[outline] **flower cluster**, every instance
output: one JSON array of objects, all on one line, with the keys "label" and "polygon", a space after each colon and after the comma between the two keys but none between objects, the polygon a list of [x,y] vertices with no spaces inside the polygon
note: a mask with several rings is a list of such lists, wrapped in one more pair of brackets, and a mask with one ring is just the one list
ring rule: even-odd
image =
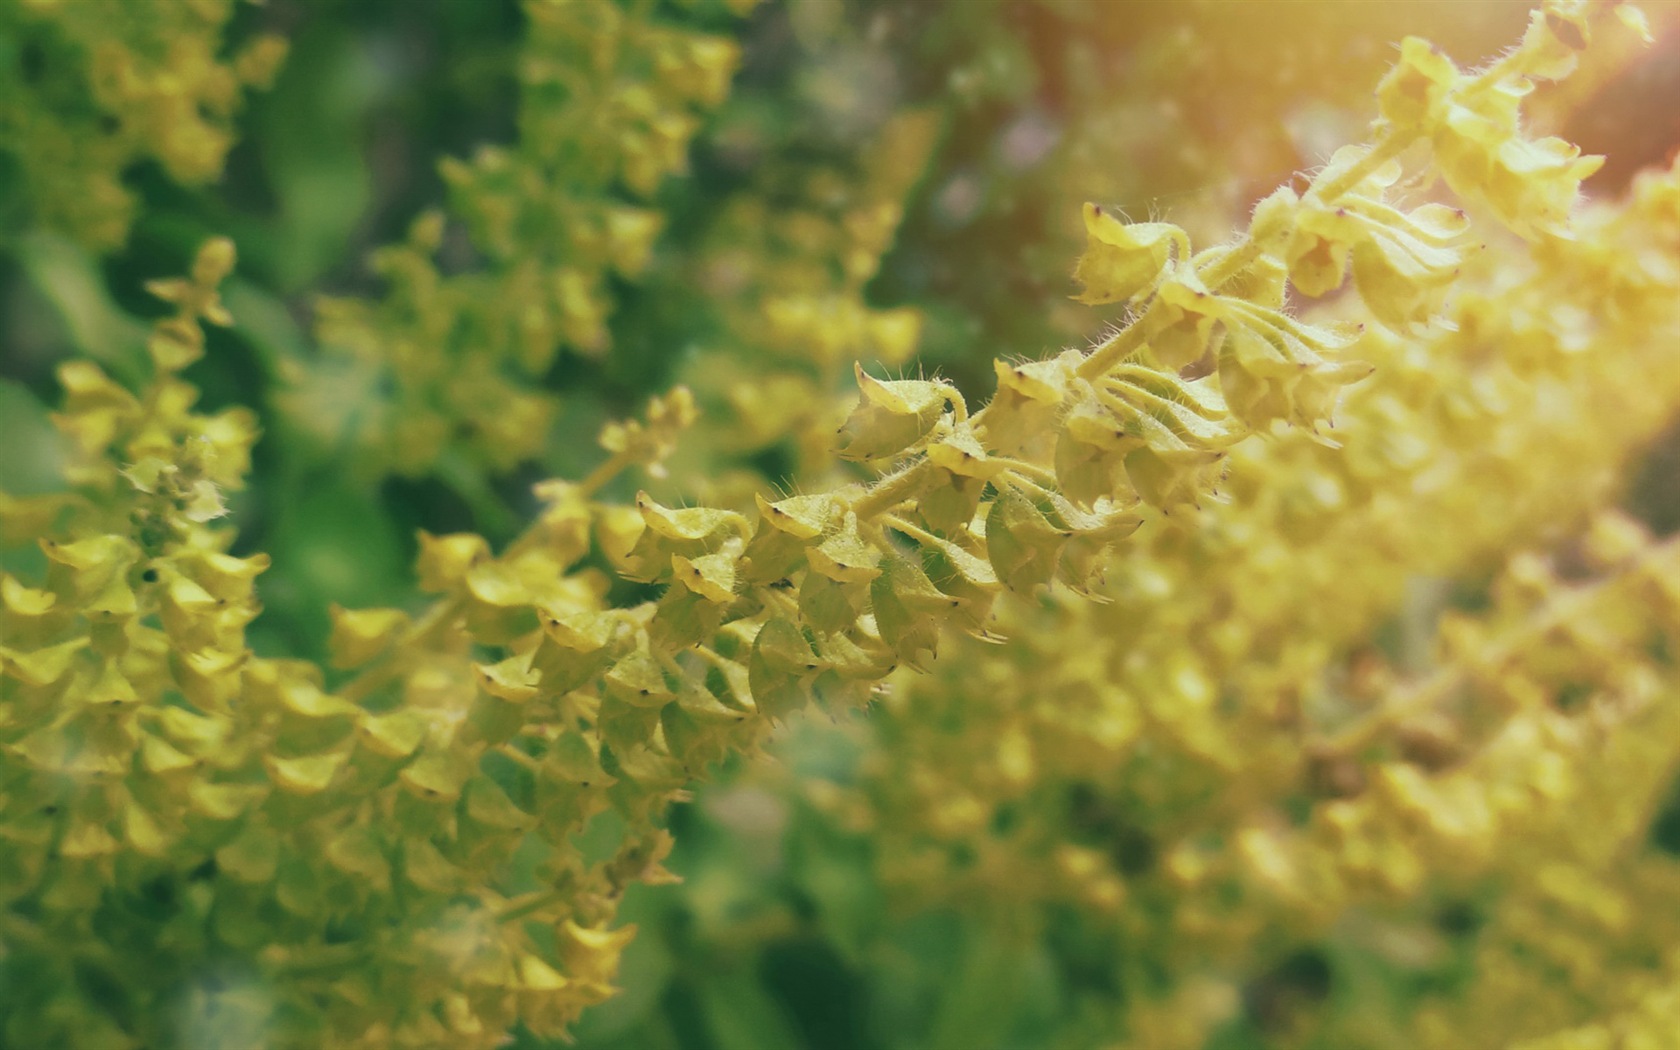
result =
[{"label": "flower cluster", "polygon": [[[85,361],[62,369],[67,404],[58,422],[74,446],[73,492],[0,502],[7,537],[38,535],[48,568],[39,585],[0,576],[0,696],[6,705],[5,886],[9,975],[41,993],[8,998],[2,1023],[18,1043],[132,1046],[166,1043],[495,1046],[517,1019],[535,1031],[559,1033],[586,1004],[603,999],[627,932],[600,928],[627,879],[654,879],[668,839],[640,829],[610,863],[589,865],[567,838],[603,806],[610,777],[578,738],[551,757],[567,781],[524,782],[488,703],[524,698],[503,671],[448,660],[409,670],[407,703],[352,701],[377,695],[386,656],[400,638],[413,650],[459,628],[445,619],[410,626],[398,611],[338,612],[332,642],[336,668],[372,667],[329,694],[319,666],[254,657],[243,630],[257,612],[252,580],[270,564],[266,555],[231,556],[232,530],[217,527],[226,493],[242,484],[256,432],[247,410],[194,414],[195,391],[177,375],[203,352],[201,321],[228,322],[215,288],[234,263],[231,243],[215,240],[201,251],[190,278],[156,282],[152,291],[178,308],[153,328],[151,381],[132,394]],[[647,462],[688,414],[681,396],[658,404],[649,423],[621,427],[624,462]],[[545,891],[523,899],[504,881],[512,847],[538,827],[554,845],[539,866]],[[448,591],[461,582],[471,545],[438,540],[420,564],[422,585]],[[115,1014],[76,976],[90,971],[129,1004]],[[116,967],[135,937],[149,945],[147,967]],[[237,981],[198,972],[209,959],[236,958]],[[587,579],[559,584],[581,609],[595,606]],[[540,533],[553,546],[566,529],[559,509]],[[484,703],[460,706],[477,689]]]},{"label": "flower cluster", "polygon": [[[1463,258],[1443,317],[1420,328],[1407,318],[1367,330],[1357,348],[1376,371],[1341,400],[1332,451],[1300,431],[1233,451],[1227,504],[1205,507],[1192,530],[1143,532],[1108,563],[1103,606],[1069,601],[1007,612],[997,629],[1019,641],[1007,651],[967,644],[925,678],[904,678],[872,724],[877,737],[861,790],[817,795],[842,825],[869,834],[890,897],[979,907],[1017,928],[1028,900],[1048,928],[1060,907],[1103,916],[1105,951],[1148,970],[1149,990],[1112,1021],[1140,1041],[1200,1042],[1298,952],[1347,950],[1372,913],[1420,900],[1403,922],[1427,928],[1443,894],[1495,898],[1510,939],[1488,943],[1462,1007],[1447,1000],[1418,1017],[1418,1040],[1491,1042],[1590,1022],[1592,1009],[1620,1009],[1627,963],[1667,934],[1625,926],[1565,935],[1537,956],[1529,874],[1543,862],[1579,884],[1582,913],[1632,906],[1672,865],[1641,845],[1680,746],[1655,700],[1666,680],[1673,560],[1624,518],[1587,515],[1609,502],[1623,467],[1670,422],[1679,390],[1661,355],[1675,330],[1677,170],[1645,176],[1624,205],[1579,211],[1568,237],[1547,236],[1525,262],[1489,249]],[[1475,582],[1503,552],[1540,541],[1562,549],[1556,569],[1532,556],[1512,560],[1488,616],[1442,613],[1420,580]],[[1297,1034],[1350,1042],[1371,1016],[1339,1016],[1328,1006],[1287,1019]],[[1545,1012],[1549,968],[1600,965],[1568,1007]],[[1558,582],[1563,571],[1606,575],[1591,589]],[[1611,867],[1632,852],[1641,858],[1625,878]],[[1369,641],[1378,630],[1400,640],[1379,649]]]},{"label": "flower cluster", "polygon": [[[523,6],[529,24],[519,57],[519,141],[512,147],[483,147],[469,160],[445,159],[440,170],[451,192],[450,213],[428,212],[415,221],[406,242],[379,250],[372,263],[388,290],[378,298],[326,298],[317,306],[317,335],[328,358],[296,377],[283,399],[287,412],[307,430],[321,431],[322,407],[347,380],[365,395],[347,412],[330,416],[319,439],[332,448],[347,440],[362,471],[423,476],[452,448],[491,470],[508,470],[542,449],[559,401],[541,382],[563,349],[590,356],[606,353],[612,282],[638,280],[647,269],[664,220],[649,200],[665,179],[682,170],[702,112],[723,102],[739,58],[733,41],[673,25],[648,7],[533,0]],[[452,231],[476,265],[454,272],[437,258]]]},{"label": "flower cluster", "polygon": [[224,30],[234,13],[235,0],[171,4],[92,4],[61,0],[25,0],[0,11],[0,35],[8,52],[0,68],[0,151],[12,180],[4,187],[8,201],[0,229],[8,237],[36,225],[64,232],[95,249],[113,249],[124,243],[133,217],[135,199],[122,180],[125,169],[142,160],[155,160],[171,178],[190,186],[216,179],[235,138],[233,124],[246,90],[270,85],[286,53],[285,40],[275,35],[255,35],[232,56],[224,55]]}]

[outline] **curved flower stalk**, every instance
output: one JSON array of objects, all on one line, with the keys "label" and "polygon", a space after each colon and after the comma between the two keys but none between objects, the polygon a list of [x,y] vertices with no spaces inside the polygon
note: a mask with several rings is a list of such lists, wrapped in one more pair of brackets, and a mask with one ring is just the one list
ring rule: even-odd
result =
[{"label": "curved flower stalk", "polygon": [[[650,5],[532,0],[523,6],[529,24],[518,61],[521,89],[518,145],[482,148],[470,161],[447,160],[441,165],[455,221],[462,224],[482,267],[447,274],[435,259],[449,230],[443,212],[428,212],[415,221],[407,241],[376,252],[372,265],[389,287],[380,299],[325,299],[318,306],[317,337],[367,393],[357,404],[328,420],[327,445],[348,440],[363,470],[421,476],[449,449],[460,448],[472,463],[501,472],[533,457],[543,447],[558,401],[540,382],[563,348],[591,356],[607,351],[612,279],[637,280],[645,273],[665,220],[649,200],[664,180],[682,171],[702,113],[724,101],[739,57],[735,42],[667,23]],[[309,430],[344,379],[327,360],[316,373],[294,377],[283,405]],[[390,385],[389,397],[374,393],[382,382]]]},{"label": "curved flower stalk", "polygon": [[232,57],[224,55],[224,29],[236,10],[234,0],[165,5],[103,4],[25,0],[0,10],[0,31],[13,55],[0,74],[0,154],[14,167],[16,182],[8,184],[0,234],[10,236],[36,224],[66,233],[93,249],[116,249],[126,240],[134,209],[133,194],[121,181],[124,170],[141,159],[155,159],[173,180],[188,186],[215,180],[234,141],[233,119],[247,90],[267,88],[287,53],[284,39],[269,34],[252,38]]},{"label": "curved flower stalk", "polygon": [[[971,414],[953,387],[936,380],[877,381],[859,372],[862,399],[839,438],[845,456],[900,464],[875,485],[760,502],[755,516],[719,509],[666,507],[644,496],[634,509],[596,506],[587,490],[556,483],[543,491],[551,507],[527,539],[498,559],[473,535],[428,539],[420,570],[443,603],[408,628],[396,613],[363,613],[347,623],[341,664],[368,668],[334,691],[343,699],[394,711],[436,707],[448,713],[405,754],[406,791],[499,791],[529,823],[513,817],[496,847],[482,839],[482,863],[509,862],[531,829],[562,858],[569,832],[608,808],[630,829],[610,866],[626,878],[653,871],[647,845],[665,806],[714,761],[759,746],[772,724],[816,697],[831,711],[864,703],[893,665],[926,661],[947,625],[984,637],[995,597],[1007,587],[1029,592],[1052,578],[1089,586],[1103,550],[1137,526],[1146,508],[1181,509],[1197,500],[1222,453],[1253,425],[1279,419],[1316,422],[1335,386],[1353,377],[1333,359],[1348,337],[1295,320],[1280,309],[1285,251],[1307,206],[1282,193],[1256,211],[1253,235],[1238,244],[1192,256],[1178,235],[1111,227],[1092,212],[1092,247],[1082,268],[1094,298],[1140,298],[1134,324],[1091,353],[998,368],[1001,391],[990,407]],[[1351,155],[1316,181],[1304,199],[1332,204],[1344,193],[1381,198],[1383,152],[1397,152],[1409,137],[1394,131],[1375,152]],[[664,587],[659,600],[630,608],[605,607],[605,578],[583,565],[593,538],[618,573]],[[552,924],[575,909],[578,895],[559,880],[508,899],[524,919]],[[1188,381],[1154,360],[1196,360],[1218,339],[1219,373]],[[467,846],[448,827],[427,836],[425,846],[457,866]],[[1519,56],[1485,74],[1489,82],[1526,75]],[[1240,415],[1225,406],[1227,384],[1243,393]],[[490,653],[469,673],[464,659],[474,651]],[[1489,86],[1466,76],[1463,91]],[[454,770],[434,783],[433,768]]]},{"label": "curved flower stalk", "polygon": [[[1531,542],[1610,499],[1622,467],[1671,420],[1680,392],[1661,355],[1680,323],[1674,309],[1676,174],[1652,173],[1623,208],[1598,207],[1576,217],[1572,239],[1547,238],[1527,264],[1489,254],[1466,264],[1446,326],[1404,339],[1369,331],[1360,350],[1378,366],[1375,378],[1349,392],[1337,415],[1342,449],[1331,453],[1296,435],[1236,450],[1229,506],[1207,508],[1191,533],[1157,533],[1130,543],[1108,569],[1107,607],[1071,603],[1040,612],[1011,610],[1001,629],[1026,641],[1005,653],[968,646],[927,680],[908,679],[875,723],[883,735],[868,800],[842,798],[839,817],[872,835],[893,895],[944,901],[978,899],[1013,912],[1032,898],[1113,916],[1114,935],[1141,959],[1182,958],[1177,990],[1238,973],[1261,977],[1278,956],[1253,957],[1257,925],[1284,946],[1350,912],[1349,898],[1319,882],[1291,883],[1288,871],[1268,887],[1296,885],[1276,918],[1255,900],[1261,861],[1236,858],[1239,832],[1266,843],[1310,802],[1313,813],[1365,788],[1374,738],[1340,739],[1315,727],[1384,696],[1394,673],[1371,649],[1348,650],[1405,605],[1408,582],[1421,574],[1463,577],[1513,545]],[[1387,824],[1403,845],[1381,852],[1324,842],[1311,847],[1312,865],[1365,864],[1365,879],[1437,876],[1436,848],[1410,839],[1403,823]],[[1452,718],[1412,711],[1378,737],[1421,763],[1475,752]],[[1535,800],[1558,820],[1576,821],[1578,805]],[[1149,1017],[1185,1016],[1165,990]],[[1640,823],[1598,821],[1625,845]],[[1666,741],[1658,726],[1640,723],[1627,732]],[[1241,899],[1241,914],[1216,902]]]},{"label": "curved flower stalk", "polygon": [[[40,976],[42,993],[7,1005],[6,1036],[20,1043],[266,1042],[278,1046],[495,1046],[516,1020],[538,1035],[560,1034],[586,1005],[604,999],[630,929],[609,929],[627,885],[665,880],[663,812],[718,760],[755,750],[775,723],[815,699],[832,712],[865,705],[894,665],[923,665],[947,634],[993,639],[993,602],[1005,588],[1033,596],[1052,579],[1092,590],[1107,552],[1148,517],[1187,516],[1241,438],[1284,421],[1316,435],[1341,387],[1368,370],[1342,361],[1353,332],[1304,322],[1282,308],[1295,246],[1314,215],[1355,209],[1370,222],[1321,223],[1326,255],[1344,250],[1364,294],[1413,303],[1392,289],[1459,260],[1454,222],[1438,212],[1384,212],[1388,161],[1435,134],[1450,108],[1383,125],[1370,149],[1346,154],[1305,190],[1268,197],[1238,242],[1198,252],[1173,228],[1128,227],[1093,209],[1082,275],[1091,301],[1130,303],[1133,321],[1093,351],[998,367],[999,396],[973,413],[948,382],[857,377],[862,397],[838,438],[845,456],[885,468],[877,483],[759,502],[755,511],[600,503],[599,487],[619,469],[656,460],[693,413],[682,393],[657,402],[645,423],[608,430],[609,461],[581,482],[543,485],[544,511],[526,535],[498,556],[476,535],[424,537],[418,576],[437,603],[417,617],[392,608],[335,613],[332,668],[251,656],[242,639],[262,558],[228,557],[229,534],[214,528],[221,493],[238,482],[252,437],[249,415],[196,416],[178,373],[202,348],[197,320],[222,320],[213,287],[232,262],[225,243],[206,249],[191,279],[157,287],[181,312],[157,328],[154,381],[136,396],[80,364],[66,370],[66,428],[80,453],[71,497],[0,504],[7,535],[48,535],[44,580],[5,579],[4,745],[11,752],[6,795],[9,966]],[[1461,189],[1497,197],[1499,214],[1544,235],[1557,220],[1547,210],[1586,170],[1574,163],[1536,173],[1546,192],[1507,200],[1503,182],[1454,175]],[[1469,104],[1547,69],[1550,44],[1539,36],[1483,74],[1432,79],[1442,98]],[[1454,150],[1525,144],[1513,122]],[[151,968],[127,973],[116,964],[134,942],[155,946]],[[657,599],[627,605],[622,579],[659,586]],[[1358,275],[1360,252],[1380,257],[1375,288]],[[1179,693],[1195,692],[1196,669],[1174,667]],[[1205,360],[1214,370],[1190,380],[1180,366]],[[1068,870],[1097,870],[1088,855],[1069,854]],[[1155,530],[1182,544],[1198,532]]]}]

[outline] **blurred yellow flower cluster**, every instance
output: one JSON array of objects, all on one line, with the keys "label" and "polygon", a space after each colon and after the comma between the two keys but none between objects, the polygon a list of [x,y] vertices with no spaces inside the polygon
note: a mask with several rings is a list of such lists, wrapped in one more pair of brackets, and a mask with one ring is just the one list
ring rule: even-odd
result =
[{"label": "blurred yellow flower cluster", "polygon": [[223,54],[223,30],[234,14],[235,0],[201,0],[171,4],[86,3],[75,0],[21,0],[0,12],[0,29],[16,49],[0,76],[0,129],[22,177],[6,190],[31,212],[99,248],[113,248],[123,243],[134,217],[134,200],[122,181],[123,170],[141,159],[154,158],[172,178],[189,185],[216,179],[234,142],[233,122],[247,90],[267,88],[287,53],[285,39],[269,33],[250,38],[236,55]]},{"label": "blurred yellow flower cluster", "polygon": [[[373,263],[389,290],[375,298],[328,298],[317,306],[318,337],[328,357],[319,368],[300,370],[285,401],[291,414],[329,446],[348,445],[356,467],[368,474],[423,475],[449,450],[460,450],[472,462],[504,471],[530,457],[544,445],[558,402],[537,385],[563,349],[591,356],[607,351],[612,282],[639,280],[647,269],[664,222],[652,200],[662,181],[686,168],[688,146],[701,125],[698,114],[723,102],[740,57],[733,41],[668,24],[648,5],[625,7],[601,3],[533,2],[524,6],[530,22],[517,61],[521,88],[517,148],[483,147],[469,160],[445,159],[439,167],[453,206],[416,219],[406,242],[381,249]],[[312,421],[321,386],[345,383],[344,371],[369,395],[386,385],[389,395],[367,397],[332,420]],[[437,255],[451,235],[483,265],[463,270],[440,266]]]}]

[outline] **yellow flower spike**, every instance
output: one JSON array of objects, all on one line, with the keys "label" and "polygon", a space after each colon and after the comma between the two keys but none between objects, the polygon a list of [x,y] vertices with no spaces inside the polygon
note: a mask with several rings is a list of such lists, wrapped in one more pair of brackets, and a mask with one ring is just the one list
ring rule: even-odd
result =
[{"label": "yellow flower spike", "polygon": [[1076,267],[1074,276],[1085,288],[1076,300],[1093,305],[1133,300],[1153,291],[1164,275],[1176,252],[1181,260],[1189,255],[1189,237],[1178,227],[1165,223],[1123,223],[1098,205],[1086,203],[1083,212],[1088,247]]},{"label": "yellow flower spike", "polygon": [[13,88],[20,110],[30,116],[7,133],[28,160],[21,169],[24,200],[36,214],[34,222],[77,239],[93,250],[115,249],[124,242],[134,217],[134,203],[118,174],[140,162],[155,162],[167,177],[187,185],[215,177],[234,138],[232,123],[248,87],[263,87],[284,55],[284,42],[265,34],[236,58],[227,56],[230,4],[181,5],[148,22],[143,33],[124,20],[93,17],[73,3],[23,4],[9,27],[22,40],[52,39],[65,57],[44,76],[16,80]]},{"label": "yellow flower spike", "polygon": [[[228,425],[227,447],[191,414],[191,391],[156,383],[130,405],[88,386],[86,411],[68,424],[85,495],[39,535],[127,536],[136,553],[79,567],[51,559],[44,591],[66,618],[0,656],[26,809],[58,770],[100,773],[102,786],[74,798],[77,825],[101,828],[126,851],[191,841],[196,859],[241,842],[250,829],[283,826],[272,892],[228,874],[182,898],[214,910],[205,929],[258,960],[287,1018],[327,988],[332,1008],[287,1037],[308,1044],[489,1045],[522,1010],[531,1026],[566,1024],[610,979],[526,941],[532,925],[610,923],[614,900],[630,882],[661,877],[644,844],[663,811],[708,762],[752,750],[771,719],[813,695],[830,710],[863,703],[903,649],[914,659],[949,625],[981,632],[999,586],[1038,586],[1050,565],[1073,587],[1104,587],[1112,612],[1064,600],[1002,604],[1005,626],[1024,641],[1005,657],[962,656],[903,684],[875,723],[888,745],[874,752],[884,806],[843,799],[832,811],[880,836],[880,856],[968,902],[1008,889],[1014,902],[1091,910],[1125,925],[1128,944],[1163,944],[1159,1003],[1113,1019],[1134,1031],[1206,1036],[1200,1017],[1230,1015],[1237,980],[1266,989],[1248,968],[1267,930],[1323,938],[1337,960],[1378,897],[1433,887],[1443,871],[1497,898],[1536,842],[1603,860],[1644,830],[1671,765],[1661,698],[1665,676],[1648,666],[1611,674],[1604,665],[1642,661],[1657,647],[1628,628],[1662,599],[1660,579],[1641,578],[1591,617],[1576,617],[1520,653],[1498,651],[1502,620],[1439,659],[1466,672],[1464,738],[1450,757],[1420,744],[1426,711],[1389,710],[1382,674],[1341,665],[1372,624],[1405,613],[1407,660],[1425,659],[1435,597],[1402,598],[1403,580],[1461,578],[1511,537],[1578,519],[1670,397],[1644,349],[1669,314],[1669,228],[1656,201],[1609,234],[1594,208],[1577,217],[1581,241],[1467,260],[1443,323],[1372,338],[1379,392],[1349,391],[1344,454],[1307,447],[1305,433],[1234,444],[1231,505],[1197,515],[1196,529],[1153,530],[1108,559],[1102,549],[1137,526],[1140,493],[1163,504],[1206,488],[1195,461],[1276,418],[1314,424],[1363,368],[1280,311],[1283,259],[1298,228],[1350,248],[1356,283],[1386,324],[1432,318],[1457,244],[1442,243],[1436,218],[1399,215],[1385,200],[1386,158],[1424,159],[1431,145],[1458,179],[1545,234],[1572,198],[1567,149],[1519,139],[1520,89],[1546,55],[1502,59],[1424,103],[1414,150],[1394,123],[1298,199],[1277,193],[1233,244],[1191,257],[1173,247],[1136,319],[1090,353],[1000,372],[1000,398],[970,421],[956,402],[921,408],[900,470],[829,496],[695,535],[679,512],[594,503],[603,483],[655,441],[669,414],[611,431],[609,467],[575,484],[582,493],[552,532],[544,524],[494,559],[487,545],[434,560],[431,579],[447,595],[412,631],[396,620],[362,633],[371,675],[345,687],[388,713],[337,710],[300,669],[246,655],[243,624],[256,610],[247,573],[203,556],[229,540],[206,527],[216,491],[235,483],[252,427]],[[487,270],[456,282],[411,250],[380,261],[392,289],[390,313],[346,326],[344,346],[404,365],[380,427],[435,442],[407,459],[371,438],[372,457],[424,468],[462,419],[520,429],[518,384],[478,381],[502,367],[535,368],[604,308],[613,255],[607,208],[547,166],[556,152],[601,159],[603,186],[626,170],[630,147],[613,152],[533,119],[533,142],[456,167],[453,190]],[[827,378],[818,360],[873,347],[877,313],[855,283],[873,273],[899,219],[888,198],[848,201],[839,215],[785,225],[829,271],[821,286],[781,297],[805,302],[794,363],[815,371],[788,386],[765,379],[756,393],[785,417],[751,432],[821,462],[807,437]],[[601,96],[619,123],[633,123],[650,173],[677,162],[675,142],[693,130],[666,118],[683,48],[660,41],[653,64],[623,31],[655,16],[606,5],[533,6],[532,29],[568,37],[531,48],[532,96],[595,81],[560,55],[598,56],[623,92]],[[1607,956],[1654,959],[1646,944],[1600,949],[1581,895],[1502,919],[1532,931],[1582,994],[1536,1002],[1594,1001],[1592,983],[1620,977]],[[1335,806],[1298,785],[1298,743],[1353,721],[1376,726],[1357,749],[1339,838],[1317,811]],[[108,881],[121,901],[137,883],[124,855],[86,849],[87,858],[53,875],[40,914],[76,931]],[[404,915],[465,914],[466,946],[409,994]],[[609,610],[627,590],[566,573],[588,553],[593,523],[609,563],[668,584],[662,598]],[[14,675],[13,656],[86,630],[67,671],[44,686]],[[1251,893],[1256,819],[1289,860],[1295,895]],[[94,696],[113,666],[143,703],[47,725],[65,697]],[[1100,862],[1071,878],[1045,877],[1060,814]],[[363,748],[318,795],[293,795],[307,778],[267,767]],[[501,894],[529,841],[547,853],[536,876],[543,889],[524,914]],[[317,954],[323,924],[398,921],[389,938]],[[594,864],[577,856],[574,836],[607,807],[629,825]],[[531,826],[479,769],[531,773]],[[1139,866],[1171,891],[1137,910],[1111,868]],[[1416,767],[1398,779],[1419,787],[1404,805],[1379,776],[1356,780],[1361,760]],[[1559,480],[1540,483],[1527,417],[1537,405],[1557,455],[1543,458]],[[1214,376],[1186,383],[1172,372],[1200,362],[1221,325],[1228,355]],[[1558,583],[1503,588],[1489,617],[1521,617],[1526,600]],[[0,858],[0,884],[33,885],[42,857]],[[572,983],[539,992],[520,962],[527,955]],[[625,695],[626,666],[643,658],[660,688]],[[155,833],[123,816],[129,779],[154,817]],[[472,458],[495,464],[513,437],[494,429]],[[686,465],[711,461],[703,431],[682,437]],[[1197,968],[1216,967],[1227,987],[1222,1015]],[[43,851],[60,831],[43,819],[19,832]],[[524,268],[526,226],[555,243]],[[373,829],[372,853],[338,844],[350,828]],[[486,661],[501,679],[476,695],[471,661]],[[181,578],[227,606],[176,601]],[[532,212],[542,193],[565,197],[563,210]],[[275,904],[287,918],[255,952]],[[1150,1020],[1189,1003],[1180,1027]],[[449,347],[466,375],[425,348]]]}]

